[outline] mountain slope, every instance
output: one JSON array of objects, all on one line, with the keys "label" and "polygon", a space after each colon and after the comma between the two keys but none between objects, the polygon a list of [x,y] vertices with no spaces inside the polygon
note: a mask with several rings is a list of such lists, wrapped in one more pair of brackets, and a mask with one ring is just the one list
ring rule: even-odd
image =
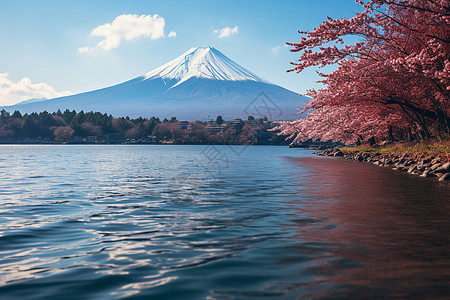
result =
[{"label": "mountain slope", "polygon": [[178,85],[193,77],[229,81],[247,81],[245,80],[264,82],[268,83],[268,82],[242,67],[230,59],[214,48],[210,47],[202,47],[198,48],[192,48],[177,58],[150,72],[144,75],[145,80],[157,78],[169,79],[170,80],[174,79],[178,82],[174,85]]},{"label": "mountain slope", "polygon": [[214,48],[208,47],[191,49],[177,58],[146,74],[117,85],[84,93],[32,103],[21,103],[4,108],[8,110],[19,110],[23,112],[41,111],[45,110],[52,111],[69,109],[106,112],[118,116],[157,116],[161,118],[175,116],[179,119],[194,120],[205,120],[221,115],[226,119],[238,117],[245,118],[250,114],[256,117],[266,116],[279,120],[291,120],[297,118],[296,108],[301,107],[307,98],[264,80],[231,60]]}]

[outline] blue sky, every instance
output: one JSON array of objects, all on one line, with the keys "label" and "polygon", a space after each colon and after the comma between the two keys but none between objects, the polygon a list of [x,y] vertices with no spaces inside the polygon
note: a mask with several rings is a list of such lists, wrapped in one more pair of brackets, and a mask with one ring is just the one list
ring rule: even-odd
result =
[{"label": "blue sky", "polygon": [[[350,17],[357,11],[361,11],[361,7],[350,0],[243,1],[120,1],[116,0],[100,1],[91,0],[65,1],[41,1],[0,0],[0,105],[12,104],[31,95],[60,95],[64,92],[78,93],[116,84],[146,73],[178,56],[193,46],[213,46],[235,61],[258,75],[275,83],[299,93],[318,86],[315,82],[318,78],[312,69],[299,74],[286,72],[290,67],[289,63],[297,58],[298,54],[289,52],[289,48],[284,46],[285,42],[295,42],[301,38],[296,30],[311,30],[329,16],[333,18]],[[112,22],[119,16],[128,14],[140,16],[145,15],[150,30],[156,30],[152,34],[140,35],[139,30],[128,39],[115,40],[109,36],[105,47],[95,47],[107,37],[91,35],[92,30],[100,26]],[[123,30],[132,30],[126,20],[118,25],[128,27]],[[97,30],[104,31],[104,27]]]}]

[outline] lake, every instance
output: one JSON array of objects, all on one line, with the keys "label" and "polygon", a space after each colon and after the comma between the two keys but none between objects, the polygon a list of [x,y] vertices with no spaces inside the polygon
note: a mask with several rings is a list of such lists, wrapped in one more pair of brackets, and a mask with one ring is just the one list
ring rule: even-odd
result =
[{"label": "lake", "polygon": [[337,158],[319,157],[309,151],[278,146],[156,145],[1,145],[0,153],[0,299],[274,299],[423,298],[444,299],[450,294],[450,217],[450,188],[448,184],[369,164]]}]

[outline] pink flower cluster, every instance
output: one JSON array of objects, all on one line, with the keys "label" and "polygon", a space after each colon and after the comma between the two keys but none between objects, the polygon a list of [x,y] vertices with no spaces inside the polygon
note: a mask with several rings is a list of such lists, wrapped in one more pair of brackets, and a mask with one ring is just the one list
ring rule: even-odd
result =
[{"label": "pink flower cluster", "polygon": [[[349,19],[336,20],[329,18],[311,32],[298,31],[303,35],[299,43],[287,43],[294,47],[291,51],[300,53],[299,61],[292,63],[294,67],[290,71],[300,72],[309,67],[323,67],[329,65],[338,65],[337,69],[330,74],[321,74],[325,88],[318,90],[309,90],[308,95],[313,98],[300,112],[311,111],[305,119],[282,123],[278,128],[282,134],[293,136],[299,141],[314,139],[341,141],[347,143],[363,142],[369,139],[375,139],[379,141],[412,138],[420,139],[435,136],[447,136],[450,132],[450,0],[373,0],[366,3],[356,0],[364,7],[364,11]],[[357,42],[345,44],[344,39],[349,36],[357,36]]]}]

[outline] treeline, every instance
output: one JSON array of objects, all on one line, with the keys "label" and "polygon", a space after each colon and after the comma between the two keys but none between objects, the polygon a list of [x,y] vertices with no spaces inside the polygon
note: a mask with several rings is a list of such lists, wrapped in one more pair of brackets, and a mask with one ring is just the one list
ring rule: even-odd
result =
[{"label": "treeline", "polygon": [[215,121],[180,122],[175,118],[161,120],[157,117],[145,118],[114,117],[105,113],[68,110],[50,113],[45,111],[40,113],[22,114],[17,110],[12,113],[2,110],[0,114],[0,143],[81,143],[85,142],[94,143],[159,143],[163,142],[180,143],[225,143],[240,144],[244,143],[261,144],[285,144],[284,138],[269,130],[278,125],[265,119],[256,119],[251,116],[246,120],[235,119],[227,122],[219,115]]}]

